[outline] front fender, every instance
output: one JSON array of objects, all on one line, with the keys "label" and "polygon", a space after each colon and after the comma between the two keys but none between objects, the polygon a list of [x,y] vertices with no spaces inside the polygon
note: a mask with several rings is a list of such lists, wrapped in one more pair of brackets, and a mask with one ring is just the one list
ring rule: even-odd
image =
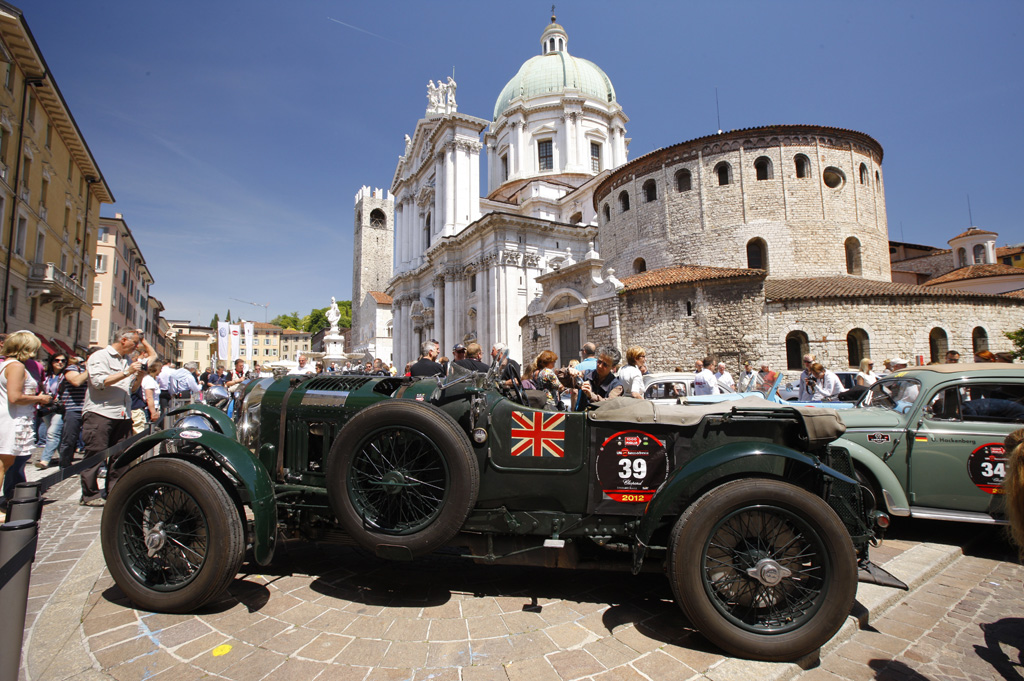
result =
[{"label": "front fender", "polygon": [[250,452],[235,440],[217,432],[187,428],[173,428],[158,432],[140,439],[119,455],[113,464],[114,467],[127,465],[164,441],[175,440],[201,445],[233,478],[246,488],[254,518],[254,530],[253,551],[256,562],[261,565],[267,565],[273,558],[277,522],[274,484],[266,470]]},{"label": "front fender", "polygon": [[853,461],[867,470],[877,483],[883,494],[883,499],[877,500],[880,511],[884,505],[886,511],[894,516],[910,516],[910,505],[904,489],[895,474],[879,456],[859,444],[841,438],[832,444],[847,449]]},{"label": "front fender", "polygon": [[193,403],[180,406],[169,411],[167,415],[173,415],[187,413],[199,413],[210,418],[224,435],[232,439],[236,438],[236,433],[233,421],[221,410],[206,404],[200,403]]},{"label": "front fender", "polygon": [[826,475],[856,485],[857,481],[825,465],[815,457],[780,445],[769,443],[737,442],[722,446],[701,455],[686,465],[673,471],[648,503],[638,529],[637,538],[641,545],[646,546],[664,517],[679,500],[693,499],[699,492],[718,479],[727,479],[742,475],[783,477],[786,462],[793,461],[817,470]]}]

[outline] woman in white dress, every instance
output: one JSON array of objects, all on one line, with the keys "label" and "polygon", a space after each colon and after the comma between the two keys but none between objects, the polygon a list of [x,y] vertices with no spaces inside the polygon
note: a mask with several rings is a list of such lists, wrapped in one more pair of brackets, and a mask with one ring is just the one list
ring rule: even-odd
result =
[{"label": "woman in white dress", "polygon": [[859,367],[859,371],[856,377],[856,385],[866,387],[870,387],[878,380],[879,375],[873,372],[873,361],[869,358],[863,358],[860,363]]},{"label": "woman in white dress", "polygon": [[7,337],[0,352],[4,358],[0,366],[0,468],[3,474],[3,500],[0,504],[4,506],[13,494],[14,487],[19,483],[25,481],[24,468],[30,457],[35,438],[33,431],[34,410],[36,405],[50,403],[54,397],[48,394],[36,394],[37,382],[25,369],[24,361],[35,357],[41,342],[32,332],[18,331]]},{"label": "woman in white dress", "polygon": [[626,353],[627,364],[619,369],[617,376],[624,385],[623,395],[640,399],[644,397],[643,375],[646,370],[646,350],[639,346],[633,346],[628,349]]}]

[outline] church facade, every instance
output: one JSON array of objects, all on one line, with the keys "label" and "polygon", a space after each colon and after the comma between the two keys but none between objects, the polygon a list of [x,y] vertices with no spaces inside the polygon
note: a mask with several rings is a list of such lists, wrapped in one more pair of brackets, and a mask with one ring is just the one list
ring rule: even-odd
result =
[{"label": "church facade", "polygon": [[[457,112],[454,81],[428,88],[428,110],[407,139],[386,200],[393,201],[389,243],[369,248],[361,241],[354,265],[354,280],[373,268],[360,261],[391,262],[387,285],[373,284],[391,299],[394,362],[400,367],[416,359],[420,341],[436,338],[444,355],[459,342],[507,343],[518,360],[551,348],[567,363],[584,342],[647,346],[649,367],[663,371],[711,354],[737,368],[741,360],[768,361],[778,368],[799,369],[799,356],[810,351],[833,369],[855,366],[861,357],[913,356],[924,363],[950,349],[1010,349],[1002,332],[1021,326],[1024,298],[892,281],[880,144],[865,133],[816,125],[771,126],[721,133],[670,146],[628,162],[627,118],[605,73],[593,63],[569,54],[567,32],[553,20],[541,34],[541,54],[529,59],[499,93],[490,121]],[[487,194],[480,197],[480,151],[486,152]],[[370,295],[364,282],[356,281],[352,295]]]}]

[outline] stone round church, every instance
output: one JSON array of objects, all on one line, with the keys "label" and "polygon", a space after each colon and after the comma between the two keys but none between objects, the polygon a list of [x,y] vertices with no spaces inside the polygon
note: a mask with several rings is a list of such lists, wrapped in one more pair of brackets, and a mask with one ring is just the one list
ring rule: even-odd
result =
[{"label": "stone round church", "polygon": [[[529,59],[499,93],[492,116],[482,120],[457,111],[453,80],[443,103],[431,90],[428,108],[409,137],[388,192],[372,192],[376,222],[368,221],[368,187],[356,197],[353,340],[358,351],[390,348],[397,367],[416,359],[420,341],[437,338],[444,355],[459,341],[506,342],[518,360],[551,348],[567,363],[584,342],[647,347],[650,367],[663,371],[712,354],[736,369],[742,360],[768,361],[778,368],[800,369],[800,355],[811,351],[833,370],[857,365],[861,357],[909,356],[924,362],[944,356],[946,350],[1011,349],[1002,332],[1021,326],[1024,297],[892,282],[881,145],[865,133],[816,125],[779,125],[724,132],[683,142],[628,161],[627,119],[609,77],[594,63],[569,54],[569,33],[553,19],[541,34],[541,53]],[[486,150],[487,194],[480,196],[479,152]]]}]

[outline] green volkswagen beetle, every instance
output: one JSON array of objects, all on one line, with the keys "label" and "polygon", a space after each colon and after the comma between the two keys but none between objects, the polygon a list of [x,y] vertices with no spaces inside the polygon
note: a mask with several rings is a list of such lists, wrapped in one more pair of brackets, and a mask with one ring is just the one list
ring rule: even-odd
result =
[{"label": "green volkswagen beetle", "polygon": [[864,396],[856,409],[839,412],[848,430],[835,444],[849,449],[859,478],[875,495],[880,508],[895,516],[994,524],[1006,524],[1000,488],[1005,472],[1007,455],[1003,443],[1008,434],[1024,426],[1024,366],[988,363],[933,365],[899,371],[877,382]]},{"label": "green volkswagen beetle", "polygon": [[754,399],[694,408],[619,397],[586,414],[546,409],[544,397],[498,380],[500,364],[497,360],[486,375],[453,367],[446,378],[417,379],[330,374],[254,381],[234,403],[234,420],[206,404],[186,407],[192,421],[128,443],[115,465],[128,467],[110,493],[102,521],[102,547],[111,574],[122,591],[141,608],[170,612],[190,612],[224,593],[246,559],[265,566],[280,541],[336,541],[356,544],[382,558],[408,562],[437,550],[485,563],[665,572],[688,619],[713,642],[736,655],[773,660],[792,659],[815,650],[836,632],[852,611],[858,580],[903,586],[870,564],[868,551],[886,517],[873,509],[844,448],[830,445],[844,430],[832,409],[804,410]]}]

